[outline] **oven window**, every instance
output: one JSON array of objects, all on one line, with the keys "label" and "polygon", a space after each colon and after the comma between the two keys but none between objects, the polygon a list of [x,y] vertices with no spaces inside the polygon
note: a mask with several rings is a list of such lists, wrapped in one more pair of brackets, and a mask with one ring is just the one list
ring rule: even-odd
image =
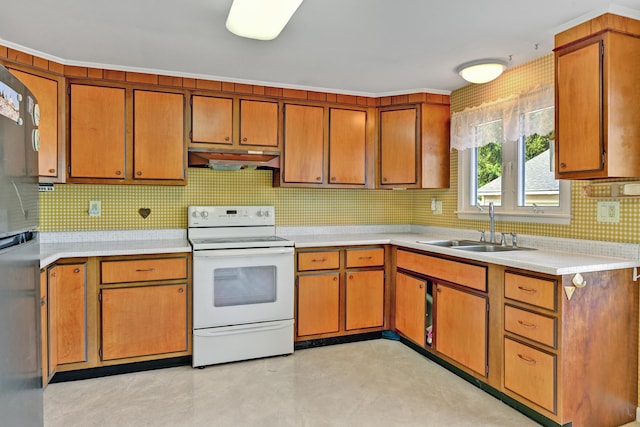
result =
[{"label": "oven window", "polygon": [[276,266],[259,266],[255,267],[219,268],[214,270],[214,275],[213,298],[215,307],[219,307],[256,304],[275,302],[277,297],[276,284]]}]

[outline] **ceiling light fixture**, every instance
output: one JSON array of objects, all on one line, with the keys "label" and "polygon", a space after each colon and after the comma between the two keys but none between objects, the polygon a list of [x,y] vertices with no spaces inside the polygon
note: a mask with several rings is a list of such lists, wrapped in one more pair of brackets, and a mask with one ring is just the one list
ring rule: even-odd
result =
[{"label": "ceiling light fixture", "polygon": [[483,59],[465,63],[456,68],[456,72],[464,79],[468,82],[477,84],[486,83],[495,79],[500,76],[505,69],[507,65],[506,61],[495,59]]},{"label": "ceiling light fixture", "polygon": [[243,37],[260,40],[273,40],[278,36],[302,2],[304,0],[233,0],[226,23],[226,28],[234,34]]}]

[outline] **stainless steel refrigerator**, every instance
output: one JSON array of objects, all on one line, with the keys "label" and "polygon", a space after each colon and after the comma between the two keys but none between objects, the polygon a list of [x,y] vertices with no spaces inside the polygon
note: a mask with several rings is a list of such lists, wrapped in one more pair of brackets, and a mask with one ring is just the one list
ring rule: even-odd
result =
[{"label": "stainless steel refrigerator", "polygon": [[38,185],[39,108],[35,98],[27,88],[4,68],[0,65],[0,425],[27,427],[43,425],[43,401],[40,347],[41,334],[39,316],[39,242],[37,228],[39,221]]}]

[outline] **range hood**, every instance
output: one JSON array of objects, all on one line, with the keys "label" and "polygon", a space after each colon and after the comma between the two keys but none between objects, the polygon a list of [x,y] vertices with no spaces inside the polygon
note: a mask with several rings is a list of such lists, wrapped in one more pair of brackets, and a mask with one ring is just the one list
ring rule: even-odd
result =
[{"label": "range hood", "polygon": [[195,149],[190,148],[189,151],[188,163],[190,167],[208,167],[215,169],[235,170],[243,168],[265,168],[276,169],[280,167],[280,156],[278,152],[246,151]]}]

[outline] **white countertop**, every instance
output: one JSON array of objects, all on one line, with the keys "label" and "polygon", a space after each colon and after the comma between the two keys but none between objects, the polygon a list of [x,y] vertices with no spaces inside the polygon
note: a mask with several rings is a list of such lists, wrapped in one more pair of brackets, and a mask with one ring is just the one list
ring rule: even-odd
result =
[{"label": "white countertop", "polygon": [[[389,244],[441,254],[453,256],[464,259],[496,264],[554,275],[558,275],[631,268],[640,266],[640,259],[636,258],[617,257],[567,252],[565,249],[553,250],[542,248],[534,250],[526,250],[499,252],[471,252],[439,246],[417,243],[416,240],[469,239],[468,233],[460,233],[466,235],[455,235],[429,232],[425,233],[406,232],[406,233],[306,234],[296,235],[279,234],[294,241],[296,248],[304,248],[330,246],[368,245],[379,244]],[[525,247],[534,247],[529,245],[521,245]],[[472,240],[478,240],[476,235]],[[631,245],[631,251],[635,245]]]},{"label": "white countertop", "polygon": [[[478,233],[473,230],[451,229],[421,226],[348,226],[344,227],[279,227],[276,234],[294,241],[296,248],[390,244],[470,260],[496,264],[543,273],[559,275],[640,267],[640,245],[532,236],[519,236],[519,245],[537,249],[501,252],[471,252],[439,246],[417,243],[416,240],[462,239],[478,240]],[[44,267],[62,258],[192,252],[186,236],[186,230],[169,230],[131,230],[92,232],[41,233],[41,247],[40,266]]]}]

